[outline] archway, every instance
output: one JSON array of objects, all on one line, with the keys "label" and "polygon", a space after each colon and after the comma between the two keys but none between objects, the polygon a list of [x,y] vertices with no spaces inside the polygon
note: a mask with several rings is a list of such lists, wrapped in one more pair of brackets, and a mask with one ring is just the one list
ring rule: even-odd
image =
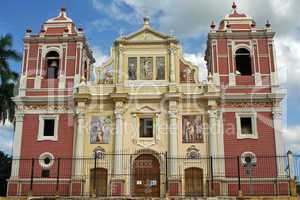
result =
[{"label": "archway", "polygon": [[188,196],[202,196],[203,194],[203,170],[200,168],[193,167],[185,169],[185,195]]},{"label": "archway", "polygon": [[134,196],[153,197],[159,197],[160,195],[160,164],[157,158],[154,156],[150,154],[141,154],[134,160],[133,165],[133,190]]}]

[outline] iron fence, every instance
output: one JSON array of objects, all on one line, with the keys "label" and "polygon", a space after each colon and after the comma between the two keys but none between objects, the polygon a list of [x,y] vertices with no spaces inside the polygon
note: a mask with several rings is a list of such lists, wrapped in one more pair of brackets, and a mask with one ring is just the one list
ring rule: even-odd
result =
[{"label": "iron fence", "polygon": [[[165,153],[156,155],[138,154],[105,154],[91,158],[57,158],[52,160],[30,159],[14,159],[13,164],[12,173],[8,182],[7,195],[10,196],[87,196],[116,196],[120,195],[129,196],[155,196],[159,197],[172,196],[237,196],[241,194],[248,196],[277,196],[282,195],[286,196],[291,194],[291,180],[296,180],[299,184],[299,178],[293,178],[300,172],[299,168],[300,156],[294,155],[291,160],[289,155],[283,156],[258,156],[250,162],[245,161],[242,157],[189,157],[185,156],[171,157]],[[115,165],[116,155],[121,164],[120,171],[116,171]],[[114,186],[114,182],[118,182],[122,184]]]}]

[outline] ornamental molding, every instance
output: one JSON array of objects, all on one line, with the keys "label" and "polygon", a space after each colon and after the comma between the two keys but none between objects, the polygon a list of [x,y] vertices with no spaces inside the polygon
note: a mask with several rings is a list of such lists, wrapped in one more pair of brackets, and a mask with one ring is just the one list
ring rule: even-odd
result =
[{"label": "ornamental molding", "polygon": [[74,108],[70,105],[51,105],[45,104],[47,105],[17,105],[17,110],[28,111],[40,110],[51,111],[69,111],[73,109]]},{"label": "ornamental molding", "polygon": [[243,102],[237,103],[233,102],[229,102],[227,103],[223,103],[219,106],[222,108],[241,108],[258,107],[272,107],[272,103],[264,102]]}]

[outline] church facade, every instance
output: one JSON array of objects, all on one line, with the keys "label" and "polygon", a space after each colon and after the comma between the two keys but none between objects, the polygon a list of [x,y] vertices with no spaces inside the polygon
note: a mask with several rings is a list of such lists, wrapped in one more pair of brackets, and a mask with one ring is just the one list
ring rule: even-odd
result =
[{"label": "church facade", "polygon": [[269,23],[263,28],[257,28],[254,20],[245,14],[238,13],[234,3],[231,13],[224,17],[217,28],[213,22],[208,33],[206,55],[208,74],[207,80],[198,79],[202,73],[196,65],[184,59],[181,47],[176,37],[158,32],[151,27],[149,19],[145,17],[142,27],[135,32],[118,38],[113,42],[110,58],[100,66],[96,66],[93,77],[94,57],[81,27],[77,27],[62,8],[58,17],[47,20],[38,34],[33,34],[31,29],[26,30],[24,41],[24,50],[19,92],[14,99],[16,106],[16,126],[13,147],[13,167],[8,189],[8,196],[32,194],[41,196],[53,189],[61,195],[80,196],[85,195],[108,196],[181,196],[185,194],[207,196],[212,192],[217,195],[235,195],[238,187],[248,187],[247,176],[240,172],[244,178],[238,186],[235,173],[245,166],[253,166],[254,182],[253,191],[263,186],[272,192],[274,188],[274,182],[262,182],[276,179],[279,184],[275,187],[280,191],[288,190],[288,183],[284,176],[284,163],[275,155],[284,155],[284,150],[281,137],[281,108],[280,103],[284,97],[278,84],[273,32]]}]

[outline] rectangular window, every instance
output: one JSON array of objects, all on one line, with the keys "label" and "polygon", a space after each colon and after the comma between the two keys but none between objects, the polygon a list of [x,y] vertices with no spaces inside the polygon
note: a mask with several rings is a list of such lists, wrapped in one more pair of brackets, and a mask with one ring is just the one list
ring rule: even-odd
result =
[{"label": "rectangular window", "polygon": [[46,136],[54,136],[55,123],[55,119],[44,119],[44,130],[43,135]]},{"label": "rectangular window", "polygon": [[151,118],[141,118],[139,122],[140,124],[140,137],[144,137],[148,138],[153,137],[153,119]]},{"label": "rectangular window", "polygon": [[136,80],[137,78],[137,57],[129,57],[128,60],[128,79],[131,80]]},{"label": "rectangular window", "polygon": [[46,169],[43,169],[41,173],[41,177],[44,178],[49,178],[50,176],[50,170]]},{"label": "rectangular window", "polygon": [[240,118],[241,128],[241,134],[246,135],[248,135],[253,134],[252,123],[252,118],[250,117],[242,117]]},{"label": "rectangular window", "polygon": [[165,78],[165,57],[157,57],[156,60],[156,80],[164,80]]},{"label": "rectangular window", "polygon": [[141,57],[140,60],[140,68],[141,80],[152,80],[153,78],[153,58],[151,57]]}]

